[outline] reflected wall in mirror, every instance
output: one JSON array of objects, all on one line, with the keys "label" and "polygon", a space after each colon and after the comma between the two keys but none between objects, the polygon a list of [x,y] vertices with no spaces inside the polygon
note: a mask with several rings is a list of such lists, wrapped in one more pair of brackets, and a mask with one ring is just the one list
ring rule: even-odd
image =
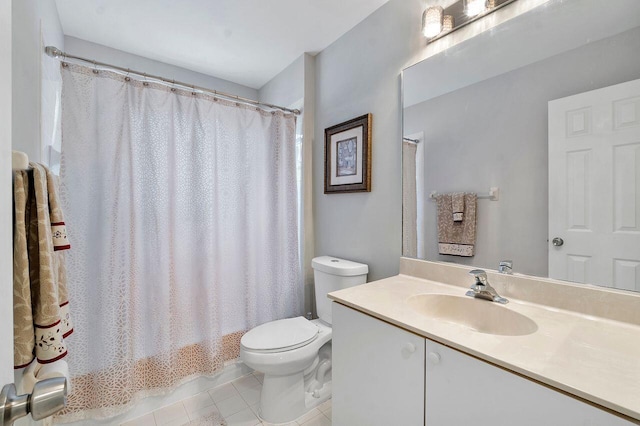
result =
[{"label": "reflected wall in mirror", "polygon": [[[640,42],[640,3],[636,0],[617,0],[606,2],[592,0],[550,1],[429,58],[403,71],[404,134],[403,149],[403,255],[429,260],[453,262],[497,270],[500,260],[513,259],[513,272],[640,291],[640,81]],[[440,193],[466,192],[487,193],[490,187],[500,187],[500,200],[478,199],[475,256],[466,258],[438,254],[437,204],[428,195],[433,191]],[[553,238],[562,238],[564,245],[553,246]]]}]

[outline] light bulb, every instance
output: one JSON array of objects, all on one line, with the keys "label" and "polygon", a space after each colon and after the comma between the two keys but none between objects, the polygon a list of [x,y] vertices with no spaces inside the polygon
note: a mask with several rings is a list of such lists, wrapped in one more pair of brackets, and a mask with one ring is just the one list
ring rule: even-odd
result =
[{"label": "light bulb", "polygon": [[443,20],[442,31],[444,32],[448,32],[452,30],[453,30],[454,25],[455,21],[453,16],[451,15],[444,15]]},{"label": "light bulb", "polygon": [[464,0],[464,10],[467,16],[473,17],[485,11],[486,4],[486,0]]},{"label": "light bulb", "polygon": [[436,36],[442,32],[443,20],[443,8],[439,6],[434,6],[426,9],[423,14],[423,32],[424,36],[428,38],[432,38]]}]

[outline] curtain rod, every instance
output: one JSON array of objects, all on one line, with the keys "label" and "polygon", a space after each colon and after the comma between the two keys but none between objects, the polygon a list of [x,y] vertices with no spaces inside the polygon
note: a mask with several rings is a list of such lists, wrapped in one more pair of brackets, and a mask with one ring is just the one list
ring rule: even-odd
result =
[{"label": "curtain rod", "polygon": [[419,144],[420,142],[420,140],[416,139],[406,138],[408,137],[403,137],[403,140],[406,141],[416,144]]},{"label": "curtain rod", "polygon": [[296,115],[300,115],[300,109],[291,109],[238,96],[210,89],[160,77],[118,66],[97,61],[69,54],[53,46],[47,46],[44,53],[53,58],[57,58],[63,61],[69,59],[81,61],[98,66],[132,74],[169,84],[181,86],[185,88],[201,91],[219,97],[247,104],[282,110]]}]

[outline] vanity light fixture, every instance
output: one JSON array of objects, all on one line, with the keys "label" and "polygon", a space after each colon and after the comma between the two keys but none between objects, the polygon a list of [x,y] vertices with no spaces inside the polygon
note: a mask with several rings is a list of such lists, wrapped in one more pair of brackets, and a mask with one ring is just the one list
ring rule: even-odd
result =
[{"label": "vanity light fixture", "polygon": [[424,12],[422,18],[422,31],[428,43],[432,42],[470,23],[482,18],[487,15],[516,0],[459,0],[444,9],[440,6],[432,6],[427,8]]},{"label": "vanity light fixture", "polygon": [[432,38],[440,34],[443,30],[443,8],[440,6],[434,6],[426,9],[423,14],[423,24],[422,28],[424,36],[428,38]]}]

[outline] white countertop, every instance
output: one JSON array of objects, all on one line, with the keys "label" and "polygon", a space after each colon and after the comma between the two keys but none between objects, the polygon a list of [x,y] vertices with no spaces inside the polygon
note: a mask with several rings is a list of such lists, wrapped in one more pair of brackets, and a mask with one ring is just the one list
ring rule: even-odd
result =
[{"label": "white countertop", "polygon": [[[532,334],[520,336],[509,336],[484,334],[457,324],[431,319],[411,309],[406,302],[410,296],[425,293],[433,293],[464,296],[466,288],[406,275],[397,276],[331,293],[328,298],[432,340],[456,349],[634,419],[640,421],[640,325],[618,321],[510,298],[510,302],[506,308],[527,316],[537,323],[538,329]],[[478,303],[494,303],[484,301]]]}]

